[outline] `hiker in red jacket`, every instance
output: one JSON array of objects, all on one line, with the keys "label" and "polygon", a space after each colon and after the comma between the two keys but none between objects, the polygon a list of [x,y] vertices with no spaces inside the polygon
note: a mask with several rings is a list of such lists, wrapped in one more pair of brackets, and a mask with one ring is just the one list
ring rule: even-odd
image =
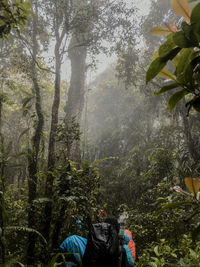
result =
[{"label": "hiker in red jacket", "polygon": [[126,228],[124,236],[125,235],[124,239],[125,241],[123,246],[126,251],[127,260],[128,262],[128,266],[133,266],[135,264],[136,258],[136,247],[132,237],[132,233],[127,229]]}]

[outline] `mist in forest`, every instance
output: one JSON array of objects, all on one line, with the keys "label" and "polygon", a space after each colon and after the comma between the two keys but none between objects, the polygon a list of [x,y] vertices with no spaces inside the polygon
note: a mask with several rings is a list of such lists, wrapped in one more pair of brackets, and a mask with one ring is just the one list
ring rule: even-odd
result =
[{"label": "mist in forest", "polygon": [[[147,1],[117,0],[21,0],[1,0],[0,5],[0,184],[0,266],[50,267],[63,266],[72,261],[79,267],[82,263],[82,254],[77,258],[72,250],[60,246],[66,238],[75,236],[85,244],[92,224],[100,223],[109,215],[119,218],[123,214],[127,214],[125,228],[131,231],[136,250],[137,257],[131,256],[132,261],[127,266],[145,267],[150,266],[199,266],[200,245],[199,238],[199,201],[200,177],[199,128],[200,78],[199,74],[200,58],[199,54],[200,34],[200,2],[185,0],[151,0]],[[120,245],[127,254],[127,247],[124,238]]]}]

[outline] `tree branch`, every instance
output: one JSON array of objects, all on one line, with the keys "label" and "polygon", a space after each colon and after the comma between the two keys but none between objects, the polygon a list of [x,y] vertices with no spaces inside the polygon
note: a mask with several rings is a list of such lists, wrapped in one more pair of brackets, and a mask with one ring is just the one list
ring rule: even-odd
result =
[{"label": "tree branch", "polygon": [[33,54],[29,46],[30,45],[27,40],[24,39],[22,35],[19,36],[22,41],[28,50],[32,58],[38,67],[40,69],[51,73],[55,74],[55,72],[47,68],[41,67],[38,62],[33,55]]}]

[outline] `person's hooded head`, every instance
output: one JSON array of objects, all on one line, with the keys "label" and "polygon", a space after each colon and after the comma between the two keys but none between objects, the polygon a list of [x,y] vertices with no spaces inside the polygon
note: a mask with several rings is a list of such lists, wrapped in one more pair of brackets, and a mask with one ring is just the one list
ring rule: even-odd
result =
[{"label": "person's hooded head", "polygon": [[119,232],[120,226],[116,217],[112,216],[108,216],[105,220],[105,223],[109,223],[109,224],[113,225],[113,226],[117,231],[118,232]]}]

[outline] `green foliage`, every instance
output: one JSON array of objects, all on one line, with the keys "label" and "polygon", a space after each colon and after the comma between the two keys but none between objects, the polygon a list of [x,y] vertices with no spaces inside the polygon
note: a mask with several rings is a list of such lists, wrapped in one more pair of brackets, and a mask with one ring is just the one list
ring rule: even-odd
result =
[{"label": "green foliage", "polygon": [[136,62],[138,61],[137,51],[132,47],[129,47],[125,52],[124,50],[118,58],[117,67],[116,65],[117,76],[119,79],[119,80],[124,82],[126,88],[131,87],[129,86],[134,85],[136,80],[135,75]]},{"label": "green foliage", "polygon": [[[199,55],[200,27],[200,21],[199,17],[200,9],[200,2],[192,9],[192,11],[190,19],[190,23],[182,22],[181,27],[178,31],[167,36],[167,41],[163,44],[162,44],[158,50],[158,56],[150,65],[147,71],[146,76],[146,81],[147,83],[157,76],[168,62],[168,61],[172,61],[174,64],[174,74],[176,78],[176,84],[171,84],[167,86],[162,87],[160,91],[156,95],[178,87],[182,87],[182,89],[174,93],[170,98],[168,104],[171,112],[179,101],[183,99],[187,95],[188,102],[185,104],[189,111],[193,107],[197,111],[199,111],[199,87],[200,83],[199,74],[199,65],[200,59]],[[160,56],[166,53],[168,53],[164,56]],[[175,49],[174,46],[178,46]]]},{"label": "green foliage", "polygon": [[168,102],[168,105],[170,109],[171,112],[173,109],[179,101],[183,98],[184,98],[184,96],[188,94],[187,90],[183,89],[184,90],[181,90],[173,94],[170,98]]},{"label": "green foliage", "polygon": [[[164,266],[170,267],[171,266],[198,266],[200,244],[199,239],[199,226],[195,229],[195,224],[199,222],[198,218],[199,210],[199,203],[193,200],[183,201],[188,194],[187,192],[183,191],[184,194],[182,194],[166,192],[167,185],[159,184],[160,190],[154,196],[154,206],[150,209],[155,211],[143,213],[139,216],[139,214],[130,212],[131,216],[129,221],[130,229],[133,222],[133,228],[132,232],[137,245],[139,258],[136,266],[153,266],[157,267]],[[156,206],[161,205],[162,209],[156,212]],[[155,200],[155,197],[160,194],[161,196],[168,195],[167,197],[160,197]],[[148,195],[152,194],[154,190],[148,190],[147,196]],[[152,206],[149,202],[146,205],[150,207]],[[189,231],[197,231],[194,233],[190,234]],[[144,199],[140,200],[144,203]],[[194,235],[196,240],[194,243]]]},{"label": "green foliage", "polygon": [[1,0],[0,5],[0,13],[1,17],[0,28],[0,38],[4,38],[15,28],[18,30],[22,31],[27,20],[31,13],[30,8],[31,10],[31,3],[28,1],[24,1],[14,0],[10,2],[11,1],[5,0]]},{"label": "green foliage", "polygon": [[170,83],[170,84],[163,86],[158,92],[154,93],[154,95],[158,95],[165,92],[178,87],[179,85],[176,83]]},{"label": "green foliage", "polygon": [[159,245],[154,246],[153,248],[147,249],[146,249],[136,266],[146,266],[157,267],[168,266],[172,266],[172,264],[175,264],[177,258],[176,249],[174,249],[170,247],[165,239],[161,239],[160,241],[161,241]]},{"label": "green foliage", "polygon": [[[60,264],[65,264],[67,263],[65,257],[66,256],[70,255],[74,255],[74,254],[78,256],[80,261],[80,267],[82,266],[81,261],[80,254],[76,253],[72,253],[68,252],[70,253],[57,253],[51,260],[51,262],[45,267],[54,267],[62,265]],[[61,258],[62,260],[62,261],[60,260]],[[58,260],[59,262],[59,263],[57,262]]]},{"label": "green foliage", "polygon": [[177,208],[179,208],[187,205],[191,206],[192,202],[190,201],[183,201],[181,202],[176,202],[168,203],[164,203],[162,204],[162,208],[157,212],[158,214],[162,212],[168,210],[166,209],[174,208],[172,209]]},{"label": "green foliage", "polygon": [[143,267],[147,266],[156,267],[166,266],[164,267],[181,266],[196,267],[200,266],[199,262],[200,242],[199,241],[194,244],[192,242],[191,236],[189,235],[183,235],[180,239],[177,247],[171,244],[166,240],[162,238],[158,244],[146,249],[145,250],[139,261],[136,265],[137,266]]},{"label": "green foliage", "polygon": [[70,122],[69,120],[68,123],[62,122],[60,122],[57,126],[56,133],[57,149],[58,147],[57,152],[59,155],[64,157],[64,160],[66,160],[70,149],[72,145],[75,141],[79,141],[81,135],[80,128],[79,124],[75,121],[75,118],[72,118]]},{"label": "green foliage", "polygon": [[146,83],[147,83],[151,80],[156,76],[157,76],[160,71],[164,68],[168,61],[169,60],[171,60],[180,52],[181,48],[179,47],[177,47],[169,51],[166,55],[157,57],[151,64],[148,70],[147,69],[146,78]]},{"label": "green foliage", "polygon": [[[139,266],[158,266],[170,264],[176,267],[181,261],[183,266],[197,266],[199,248],[198,239],[195,246],[187,232],[192,232],[192,238],[199,233],[198,216],[199,212],[194,203],[183,206],[185,200],[182,195],[176,194],[170,190],[171,184],[178,182],[183,183],[182,178],[187,174],[199,175],[199,160],[194,160],[190,152],[192,139],[197,150],[199,146],[199,119],[194,112],[189,125],[183,124],[180,119],[181,113],[177,112],[172,119],[165,111],[165,99],[160,95],[165,92],[170,97],[175,89],[178,93],[170,98],[170,108],[174,108],[181,98],[186,96],[188,108],[192,107],[199,110],[200,97],[198,93],[199,70],[199,49],[192,46],[197,44],[199,27],[197,22],[199,7],[193,10],[192,25],[182,24],[181,34],[169,34],[165,43],[158,49],[157,58],[148,74],[148,80],[157,74],[173,81],[166,83],[160,90],[154,83],[154,89],[160,97],[154,98],[145,90],[143,66],[148,64],[148,52],[144,52],[145,57],[141,57],[128,39],[120,40],[118,33],[119,45],[125,44],[125,50],[116,47],[120,56],[118,68],[120,78],[124,79],[125,85],[117,81],[112,70],[107,70],[94,83],[94,90],[90,90],[85,117],[86,118],[84,159],[89,159],[82,167],[66,160],[72,142],[81,138],[79,127],[73,120],[69,126],[59,119],[56,135],[56,145],[55,168],[47,172],[47,161],[50,115],[54,78],[39,67],[46,66],[42,58],[37,58],[37,70],[45,119],[45,123],[41,146],[39,153],[37,179],[37,194],[32,206],[35,211],[35,230],[23,228],[27,223],[28,198],[27,193],[27,159],[23,156],[29,147],[37,118],[34,108],[34,100],[30,78],[31,68],[31,56],[27,54],[27,47],[21,52],[22,42],[17,40],[6,60],[8,65],[3,65],[2,84],[3,92],[0,97],[3,104],[2,128],[8,152],[0,153],[1,163],[5,163],[5,197],[6,227],[1,227],[0,232],[5,236],[7,263],[12,257],[12,263],[26,266],[25,252],[27,245],[27,234],[33,233],[37,243],[34,261],[35,266],[45,266],[55,254],[50,264],[54,266],[65,261],[61,254],[57,254],[60,242],[70,234],[78,234],[86,236],[90,223],[98,220],[98,208],[104,208],[108,214],[118,215],[123,209],[129,212],[128,228],[132,231],[139,257]],[[100,8],[93,14],[93,8],[99,1],[88,1],[92,4],[77,11],[76,19],[66,22],[70,30],[83,22],[80,29],[84,30],[91,25],[87,19],[91,14],[94,23],[99,17],[102,24],[96,24],[92,32],[95,36],[84,34],[92,52],[98,53],[102,48],[99,44],[99,35],[111,41],[115,36],[103,30],[104,18],[108,18],[109,12]],[[53,220],[51,226],[52,241],[48,243],[50,253],[46,253],[46,246],[40,234],[45,205],[51,201],[53,207]],[[45,198],[44,186],[49,172],[54,179],[52,198]],[[161,11],[169,15],[167,1],[157,1],[157,4],[163,6],[151,19],[157,19]],[[63,102],[58,116],[62,119],[68,84],[64,86],[61,98]],[[124,19],[115,4],[116,16],[113,21],[120,24]],[[46,1],[38,1],[39,14],[45,14]],[[38,17],[38,31],[45,26],[44,22]],[[174,74],[162,67],[172,68],[170,60],[175,65]],[[38,44],[44,44],[41,37],[43,31],[37,34]],[[79,229],[76,224],[76,219],[81,219],[83,228]],[[30,30],[25,36],[29,48]],[[129,84],[135,84],[128,90],[124,90]],[[62,9],[62,14],[71,8]],[[52,8],[50,0],[47,7]],[[163,212],[156,212],[161,208]],[[191,94],[196,94],[192,99]],[[38,50],[43,48],[39,45]],[[107,22],[111,25],[109,18]]]},{"label": "green foliage", "polygon": [[43,236],[36,230],[31,228],[25,227],[13,226],[9,226],[5,228],[5,232],[10,232],[10,231],[14,232],[13,231],[17,232],[32,233],[38,235],[43,241],[46,245],[47,243],[47,242]]},{"label": "green foliage", "polygon": [[[157,237],[162,237],[159,239],[155,239],[149,245],[149,247],[144,250],[136,266],[153,266],[157,267],[166,266],[199,266],[199,249],[200,251],[199,233],[200,229],[198,215],[200,211],[199,208],[200,208],[199,201],[194,199],[189,193],[183,190],[180,187],[176,186],[172,188],[179,194],[170,197],[164,198],[158,198],[162,201],[160,205],[162,208],[155,214],[158,214],[157,220],[162,221],[163,212],[165,211],[165,214],[170,214],[167,224],[166,230],[164,224],[160,224],[160,228],[156,227],[157,231]],[[169,234],[171,219],[175,227],[175,222],[178,222],[180,229],[181,223],[180,218],[187,227],[179,236],[172,235],[170,239],[168,235],[163,239],[164,230]],[[190,196],[190,199],[186,201],[173,201],[174,197],[176,197],[181,193],[183,198]],[[186,178],[185,181],[188,188],[189,188],[192,181],[196,182],[197,187],[199,183],[198,179]],[[192,234],[188,233],[192,230]],[[182,217],[186,215],[186,218]],[[172,218],[173,212],[174,214]]]},{"label": "green foliage", "polygon": [[[158,215],[159,214],[170,209],[174,210],[175,209],[183,209],[183,210],[188,212],[187,215],[187,219],[184,220],[191,225],[188,229],[190,229],[192,235],[192,239],[194,240],[198,240],[199,238],[200,229],[199,224],[198,216],[200,213],[200,206],[199,201],[198,201],[195,199],[191,199],[187,201],[182,201],[176,202],[172,201],[171,203],[163,203],[161,204],[162,208],[158,211]],[[180,193],[182,193],[188,196],[188,193],[184,191],[180,188],[181,189],[177,188],[179,189],[174,189],[176,190]],[[192,196],[189,197],[192,198]]]}]

